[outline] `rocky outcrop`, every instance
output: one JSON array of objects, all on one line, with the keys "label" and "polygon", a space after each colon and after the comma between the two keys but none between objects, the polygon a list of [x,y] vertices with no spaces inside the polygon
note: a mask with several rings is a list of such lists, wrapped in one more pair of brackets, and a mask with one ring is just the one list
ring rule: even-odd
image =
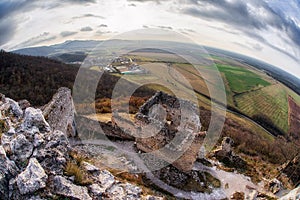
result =
[{"label": "rocky outcrop", "polygon": [[300,199],[300,186],[296,188],[291,191],[287,194],[280,198],[280,200],[296,200]]},{"label": "rocky outcrop", "polygon": [[[46,107],[48,118],[50,115],[51,122],[47,122],[41,110],[36,108],[28,107],[28,103],[21,108],[18,103],[1,95],[0,102],[1,137],[0,152],[0,199],[24,200],[61,199],[95,200],[100,199],[141,199],[141,188],[127,183],[120,183],[108,170],[102,170],[87,162],[75,160],[69,153],[76,151],[70,145],[68,136],[74,136],[69,131],[68,127],[73,119],[71,106],[68,91],[65,89],[60,89],[51,102]],[[75,181],[74,177],[67,176],[66,169],[67,163],[75,163],[81,173],[87,174],[86,178],[91,180],[83,185]],[[64,108],[56,109],[58,104]],[[56,123],[62,119],[63,123]],[[52,108],[49,112],[48,108]],[[83,174],[76,174],[79,176]]]},{"label": "rocky outcrop", "polygon": [[31,158],[28,165],[25,170],[21,173],[20,173],[16,179],[16,182],[19,190],[22,195],[30,193],[33,193],[38,190],[46,187],[46,182],[48,177],[44,170],[36,159],[37,158]]},{"label": "rocky outcrop", "polygon": [[76,128],[78,133],[78,137],[83,140],[98,139],[100,139],[104,137],[104,135],[110,137],[110,138],[128,140],[134,140],[134,137],[131,135],[122,131],[119,127],[115,126],[112,126],[111,124],[100,122],[96,120],[91,119],[84,116],[76,116]]},{"label": "rocky outcrop", "polygon": [[247,162],[245,161],[240,157],[234,154],[232,146],[234,143],[234,142],[231,138],[227,137],[224,137],[222,142],[221,146],[214,150],[213,155],[214,156],[228,167],[232,167],[242,170],[247,168]]},{"label": "rocky outcrop", "polygon": [[44,117],[46,118],[53,130],[59,130],[67,134],[68,137],[75,137],[76,135],[75,122],[74,118],[75,112],[75,110],[71,94],[71,90],[63,87],[59,89],[57,93],[53,96],[52,100],[45,106],[44,105],[43,113]]},{"label": "rocky outcrop", "polygon": [[[163,150],[157,156],[173,165],[180,170],[185,171],[189,171],[192,169],[193,165],[196,160],[203,141],[206,136],[204,132],[200,132],[201,126],[198,110],[194,104],[184,100],[180,100],[173,96],[171,96],[162,92],[157,92],[154,96],[147,101],[140,109],[136,116],[138,127],[140,137],[136,137],[137,148],[144,152],[153,152],[159,150]],[[177,158],[173,157],[179,155]]]},{"label": "rocky outcrop", "polygon": [[55,193],[60,195],[64,197],[68,197],[75,200],[83,200],[81,199],[87,200],[91,200],[93,199],[89,196],[87,188],[85,187],[74,185],[72,182],[61,176],[55,176],[53,180],[54,189]]},{"label": "rocky outcrop", "polygon": [[17,175],[19,170],[15,163],[7,158],[7,157],[6,153],[4,149],[0,144],[0,194],[4,199],[8,199],[9,191],[9,180]]},{"label": "rocky outcrop", "polygon": [[23,132],[29,132],[29,131],[33,133],[35,132],[46,133],[44,132],[49,132],[51,129],[49,125],[46,121],[43,115],[41,110],[30,107],[27,107],[25,111],[24,121],[21,127]]}]

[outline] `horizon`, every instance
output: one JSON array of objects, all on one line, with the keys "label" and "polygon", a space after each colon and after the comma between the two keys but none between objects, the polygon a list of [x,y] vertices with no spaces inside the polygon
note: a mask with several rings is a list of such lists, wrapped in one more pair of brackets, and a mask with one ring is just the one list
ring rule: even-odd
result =
[{"label": "horizon", "polygon": [[[256,60],[256,61],[264,63],[276,68],[280,69],[284,71],[290,75],[295,77],[300,80],[300,76],[296,76],[296,75],[284,70],[278,66],[275,65],[260,59],[255,58],[248,55],[242,54],[240,52],[232,51],[215,47],[205,45],[189,43],[187,42],[176,41],[160,40],[148,40],[151,41],[156,41],[171,42],[187,44],[198,45],[202,47],[207,51],[206,47],[207,48],[211,48],[216,49],[243,56]],[[34,48],[49,47],[57,45],[61,45],[70,42],[101,42],[117,40],[124,41],[130,41],[130,39],[126,39],[114,38],[115,39],[111,39],[95,40],[97,39],[91,40],[84,40],[86,39],[79,40],[81,39],[75,40],[66,40],[62,42],[49,45],[36,46],[28,47],[17,49],[8,52],[16,53],[14,52],[21,50]],[[225,56],[229,56],[229,57],[231,56],[227,55]],[[132,41],[134,41],[133,39]]]},{"label": "horizon", "polygon": [[187,37],[197,44],[239,53],[265,62],[278,67],[300,78],[299,64],[300,60],[300,16],[299,12],[300,4],[298,0],[290,0],[285,2],[265,0],[261,1],[254,0],[246,2],[239,0],[228,0],[212,1],[190,0],[163,1],[157,0],[117,0],[106,2],[98,0],[91,0],[83,1],[79,0],[47,1],[27,1],[5,0],[0,3],[0,31],[1,35],[0,48],[6,51],[37,46],[46,46],[61,43],[67,40],[106,40],[128,31],[136,30],[141,28],[145,30],[153,28],[179,33]]}]

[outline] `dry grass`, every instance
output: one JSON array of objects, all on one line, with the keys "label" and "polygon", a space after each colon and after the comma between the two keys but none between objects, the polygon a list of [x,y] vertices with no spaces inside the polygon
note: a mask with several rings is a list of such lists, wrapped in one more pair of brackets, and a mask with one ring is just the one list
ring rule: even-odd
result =
[{"label": "dry grass", "polygon": [[74,151],[70,152],[71,160],[67,162],[66,166],[64,171],[65,175],[70,176],[74,176],[75,179],[74,180],[76,184],[81,185],[88,185],[92,184],[92,181],[88,175],[88,174],[82,167],[82,162],[89,162],[90,160],[86,157],[76,152],[72,152]]},{"label": "dry grass", "polygon": [[0,120],[0,139],[2,135],[2,134],[8,131],[8,128],[5,121],[4,120]]}]

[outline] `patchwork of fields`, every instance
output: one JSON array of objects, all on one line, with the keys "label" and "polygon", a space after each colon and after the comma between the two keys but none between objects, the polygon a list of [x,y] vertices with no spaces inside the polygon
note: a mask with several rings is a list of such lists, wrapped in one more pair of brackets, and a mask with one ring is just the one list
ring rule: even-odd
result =
[{"label": "patchwork of fields", "polygon": [[[300,96],[279,82],[269,76],[263,72],[256,69],[241,62],[227,58],[213,56],[211,62],[213,62],[219,71],[225,85],[228,106],[245,115],[262,125],[270,131],[276,134],[288,134],[290,130],[289,121],[289,105],[288,100],[289,96],[293,97],[296,104],[300,105]],[[184,78],[188,80],[191,85],[193,90],[197,93],[199,101],[207,108],[210,104],[208,100],[210,96],[207,84],[213,83],[213,77],[204,77],[205,71],[211,69],[211,65],[201,65],[201,74],[190,64],[187,61],[174,57],[174,54],[139,53],[135,52],[138,55],[129,55],[137,60],[139,64],[144,64],[151,71],[156,73],[145,76],[143,81],[149,79],[154,82],[162,79],[169,84],[175,85],[180,89],[179,94],[185,90],[190,89],[176,73],[179,72]],[[136,81],[141,77],[132,75],[130,78]],[[165,90],[166,88],[156,85],[154,89],[158,89]],[[161,67],[168,65],[172,67]],[[158,78],[157,73],[161,75]],[[149,65],[150,62],[154,65]]]}]

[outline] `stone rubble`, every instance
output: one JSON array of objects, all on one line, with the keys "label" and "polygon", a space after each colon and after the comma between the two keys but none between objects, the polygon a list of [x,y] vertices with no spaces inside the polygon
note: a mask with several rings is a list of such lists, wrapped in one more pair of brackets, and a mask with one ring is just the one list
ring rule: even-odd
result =
[{"label": "stone rubble", "polygon": [[[0,199],[25,200],[65,199],[89,200],[106,199],[161,199],[152,195],[146,198],[141,195],[142,191],[140,187],[127,183],[119,182],[108,170],[101,170],[90,163],[84,161],[80,164],[82,168],[88,175],[92,182],[85,185],[79,185],[75,182],[74,177],[68,177],[65,173],[66,164],[72,160],[70,153],[74,150],[71,146],[69,141],[68,136],[75,136],[74,130],[69,126],[74,125],[74,112],[70,90],[62,87],[58,92],[42,111],[38,109],[31,107],[29,101],[23,100],[21,107],[17,102],[2,95],[0,99],[0,119],[3,126],[0,126],[0,135],[1,139],[0,148]],[[50,119],[49,123],[45,120],[44,114]]]}]

